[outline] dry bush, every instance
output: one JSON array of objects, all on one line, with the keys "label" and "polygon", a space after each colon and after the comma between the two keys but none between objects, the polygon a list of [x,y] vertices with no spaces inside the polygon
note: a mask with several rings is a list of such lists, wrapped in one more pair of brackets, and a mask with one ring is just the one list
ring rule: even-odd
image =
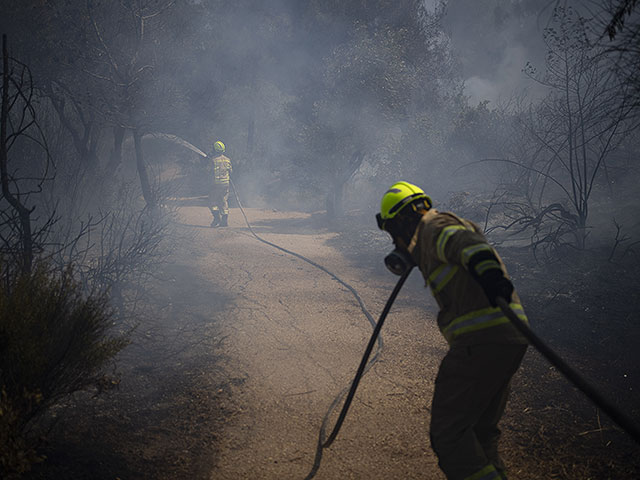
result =
[{"label": "dry bush", "polygon": [[33,426],[46,410],[67,395],[94,386],[102,389],[104,382],[103,368],[127,343],[126,337],[111,334],[112,315],[105,296],[84,296],[80,286],[73,280],[71,272],[54,273],[43,264],[39,264],[29,273],[6,275],[7,270],[1,265],[3,282],[0,295],[0,476],[15,476],[29,470],[31,464],[39,459],[35,452],[37,441],[31,433]]}]

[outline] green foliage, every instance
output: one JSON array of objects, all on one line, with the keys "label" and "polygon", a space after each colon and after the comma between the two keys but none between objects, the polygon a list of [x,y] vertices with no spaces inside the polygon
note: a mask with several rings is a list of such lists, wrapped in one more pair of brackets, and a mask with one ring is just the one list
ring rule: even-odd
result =
[{"label": "green foliage", "polygon": [[84,295],[68,270],[62,273],[50,272],[44,264],[38,264],[30,274],[8,275],[3,265],[3,283],[0,293],[0,471],[5,474],[25,472],[36,458],[34,441],[29,434],[29,427],[53,404],[71,393],[93,386],[100,388],[104,383],[103,367],[127,344],[126,337],[109,335],[112,324],[111,313],[105,296]]}]

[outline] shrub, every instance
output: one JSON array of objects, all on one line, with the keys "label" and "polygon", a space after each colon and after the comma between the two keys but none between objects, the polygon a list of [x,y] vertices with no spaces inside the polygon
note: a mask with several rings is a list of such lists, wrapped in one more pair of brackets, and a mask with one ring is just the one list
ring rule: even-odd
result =
[{"label": "shrub", "polygon": [[0,476],[18,474],[28,470],[31,464],[39,459],[35,452],[36,444],[29,432],[32,425],[49,407],[71,393],[102,384],[104,379],[103,368],[127,343],[126,336],[113,336],[109,332],[113,324],[112,315],[106,295],[84,295],[80,287],[73,279],[70,270],[61,273],[50,271],[45,264],[37,264],[31,273],[10,274],[6,268],[0,268],[3,283],[0,289]]}]

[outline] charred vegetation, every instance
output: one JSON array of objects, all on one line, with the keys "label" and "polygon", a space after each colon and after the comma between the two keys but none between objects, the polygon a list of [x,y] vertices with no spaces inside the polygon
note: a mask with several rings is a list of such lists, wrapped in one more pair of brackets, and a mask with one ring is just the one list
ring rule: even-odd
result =
[{"label": "charred vegetation", "polygon": [[[368,285],[386,285],[382,259],[389,243],[373,222],[382,190],[400,178],[422,185],[440,210],[450,210],[480,224],[504,257],[536,331],[637,420],[640,416],[637,312],[640,305],[639,141],[638,8],[637,1],[354,1],[148,0],[60,2],[3,1],[2,103],[0,149],[0,476],[33,478],[207,478],[218,461],[230,425],[242,415],[251,376],[238,365],[234,342],[236,315],[260,318],[251,328],[271,323],[299,334],[301,320],[280,300],[278,315],[260,312],[274,298],[246,299],[251,283],[270,278],[269,293],[292,275],[286,293],[315,274],[286,259],[262,260],[263,250],[249,246],[233,194],[229,230],[212,237],[206,208],[213,141],[224,140],[233,166],[233,182],[258,231],[310,251]],[[514,406],[505,423],[508,458],[517,478],[639,478],[636,447],[533,353],[516,383]],[[272,355],[327,347],[325,333],[309,345],[276,340]],[[424,314],[432,308],[419,284],[402,301]],[[427,364],[444,348],[430,338],[411,361]],[[425,397],[425,391],[405,388],[400,396]],[[291,454],[291,468],[298,466],[305,453]],[[396,459],[411,450],[405,445],[389,454]],[[312,398],[312,386],[292,394]],[[374,305],[380,295],[367,292]]]}]

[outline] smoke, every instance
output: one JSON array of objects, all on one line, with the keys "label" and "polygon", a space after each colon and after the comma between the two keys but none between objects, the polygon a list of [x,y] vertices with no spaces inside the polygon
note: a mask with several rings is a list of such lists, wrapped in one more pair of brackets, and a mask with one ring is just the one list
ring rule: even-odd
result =
[{"label": "smoke", "polygon": [[475,75],[473,67],[468,69],[471,75],[465,79],[465,92],[469,97],[471,103],[476,104],[487,100],[493,105],[497,105],[510,97],[515,96],[526,90],[532,99],[544,95],[545,90],[536,83],[525,77],[522,69],[532,57],[538,57],[537,53],[532,53],[523,45],[516,44],[505,48],[501,53],[501,57],[490,72],[479,72]]},{"label": "smoke", "polygon": [[150,138],[164,139],[185,147],[193,151],[199,155],[206,158],[208,155],[190,143],[183,139],[175,135],[171,134],[159,133],[155,132],[144,135],[143,138],[152,137]]},{"label": "smoke", "polygon": [[528,89],[532,97],[540,96],[544,91],[526,77],[523,70],[528,61],[535,65],[543,65],[546,49],[543,38],[543,31],[546,21],[542,9],[544,2],[524,1],[500,2],[485,0],[454,0],[449,2],[445,19],[446,25],[455,54],[460,62],[465,85],[465,92],[473,103],[488,101],[495,105],[500,101],[521,93],[522,89]]},{"label": "smoke", "polygon": [[[154,124],[152,130],[169,132],[162,137],[204,156],[215,140],[223,141],[234,167],[235,180],[247,204],[296,209],[325,209],[324,197],[338,186],[340,166],[361,151],[365,160],[346,183],[345,202],[351,208],[368,208],[390,182],[408,177],[439,196],[480,183],[472,173],[464,179],[456,168],[472,159],[498,154],[470,141],[448,140],[457,120],[454,106],[443,106],[443,97],[453,98],[460,89],[472,107],[487,100],[491,109],[526,92],[531,101],[544,95],[544,90],[522,72],[528,62],[543,68],[546,50],[542,34],[551,14],[544,1],[448,0],[441,26],[426,21],[423,28],[430,31],[431,43],[411,45],[411,62],[422,56],[433,56],[428,68],[417,70],[400,56],[411,39],[384,35],[409,17],[398,11],[410,3],[400,2],[395,9],[375,11],[339,2],[302,3],[286,0],[259,4],[241,1],[226,9],[225,2],[191,1],[181,12],[181,32],[173,32],[178,41],[169,42],[157,71],[166,85],[177,85],[186,93],[167,103],[175,114],[174,128]],[[424,0],[424,6],[433,16],[442,10],[443,1]],[[150,97],[147,110],[152,111],[155,97]]]}]

